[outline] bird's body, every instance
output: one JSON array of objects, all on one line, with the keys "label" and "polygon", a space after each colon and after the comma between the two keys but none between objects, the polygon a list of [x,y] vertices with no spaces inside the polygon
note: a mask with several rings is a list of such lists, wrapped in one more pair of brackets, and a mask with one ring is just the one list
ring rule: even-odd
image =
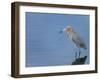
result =
[{"label": "bird's body", "polygon": [[69,26],[63,30],[65,31],[63,32],[66,32],[68,36],[74,43],[78,48],[82,48],[86,49],[86,46],[84,42],[80,36],[75,32],[73,30],[71,26]]},{"label": "bird's body", "polygon": [[63,29],[63,30],[73,42],[76,46],[77,47],[79,48],[79,58],[80,56],[81,51],[80,53],[80,48],[88,49],[87,48],[82,38],[73,30],[71,26],[67,26],[67,27]]},{"label": "bird's body", "polygon": [[86,49],[86,46],[82,39],[80,38],[76,32],[72,31],[73,32],[67,32],[67,34],[69,37],[74,43],[78,48],[82,48]]}]

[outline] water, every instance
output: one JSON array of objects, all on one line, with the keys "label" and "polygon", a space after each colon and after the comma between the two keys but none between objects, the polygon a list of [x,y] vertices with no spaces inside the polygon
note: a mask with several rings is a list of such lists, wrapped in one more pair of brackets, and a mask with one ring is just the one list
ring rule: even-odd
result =
[{"label": "water", "polygon": [[74,44],[69,39],[65,33],[58,33],[62,30],[68,25],[72,25],[74,30],[83,38],[87,46],[87,50],[83,50],[82,48],[82,52],[81,56],[83,56],[87,55],[88,57],[86,61],[86,64],[89,64],[89,17],[87,14],[86,16],[80,15],[72,15],[58,14],[54,14],[36,13],[26,12],[26,59],[26,67],[44,66],[48,66],[65,65],[71,65],[71,64],[75,58],[75,52],[79,51],[78,50]]}]

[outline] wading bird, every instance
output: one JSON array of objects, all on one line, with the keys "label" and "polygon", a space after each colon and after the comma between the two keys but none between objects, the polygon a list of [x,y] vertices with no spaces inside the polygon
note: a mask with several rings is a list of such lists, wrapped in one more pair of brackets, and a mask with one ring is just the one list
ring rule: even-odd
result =
[{"label": "wading bird", "polygon": [[[68,26],[61,31],[60,32],[60,33],[64,32],[67,33],[67,34],[71,41],[72,40],[76,46],[79,50],[79,58],[81,53],[80,48],[88,49],[87,48],[84,42],[79,35],[75,32],[74,31],[72,28],[72,26]],[[77,52],[76,55],[77,57]]]}]

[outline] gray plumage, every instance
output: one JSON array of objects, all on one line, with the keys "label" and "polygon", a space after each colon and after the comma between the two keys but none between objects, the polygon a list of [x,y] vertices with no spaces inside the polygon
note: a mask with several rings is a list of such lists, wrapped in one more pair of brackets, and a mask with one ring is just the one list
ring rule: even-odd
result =
[{"label": "gray plumage", "polygon": [[84,42],[80,36],[75,32],[73,30],[71,26],[68,26],[68,27],[63,30],[67,33],[67,34],[69,37],[74,43],[78,48],[82,48],[87,49],[87,48]]}]

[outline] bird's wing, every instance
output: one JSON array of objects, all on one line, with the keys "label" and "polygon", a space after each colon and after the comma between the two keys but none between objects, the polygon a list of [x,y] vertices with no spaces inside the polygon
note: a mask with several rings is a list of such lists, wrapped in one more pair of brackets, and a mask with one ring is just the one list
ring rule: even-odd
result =
[{"label": "bird's wing", "polygon": [[72,35],[72,38],[73,42],[77,45],[75,46],[82,47],[85,49],[86,49],[86,46],[82,38],[79,37],[77,33],[76,35],[75,31]]}]

